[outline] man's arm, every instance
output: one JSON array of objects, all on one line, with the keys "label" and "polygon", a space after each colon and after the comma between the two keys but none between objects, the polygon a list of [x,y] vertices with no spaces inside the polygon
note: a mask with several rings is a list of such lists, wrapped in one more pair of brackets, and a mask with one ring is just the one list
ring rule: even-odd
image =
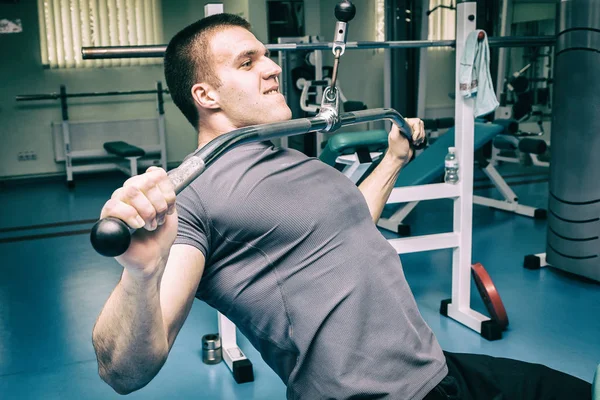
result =
[{"label": "man's arm", "polygon": [[405,163],[396,159],[386,153],[380,163],[362,183],[358,187],[361,191],[367,202],[374,224],[378,221],[385,205],[389,197],[400,172]]},{"label": "man's arm", "polygon": [[[385,205],[389,197],[400,172],[403,167],[411,158],[413,153],[408,142],[399,131],[394,124],[389,134],[389,143],[387,151],[380,163],[364,181],[358,187],[363,194],[367,202],[374,224],[378,221]],[[424,131],[423,121],[417,118],[407,119],[413,133],[412,137],[415,144],[419,144],[423,142],[425,132]]]},{"label": "man's arm", "polygon": [[97,357],[100,376],[120,394],[126,394],[141,388],[151,381],[163,366],[177,335],[189,313],[204,267],[204,255],[194,247],[186,245],[173,245],[162,274],[141,278],[124,270],[121,280],[106,303],[93,330],[93,342]]},{"label": "man's arm", "polygon": [[102,209],[101,218],[114,217],[123,221],[136,230],[126,252],[115,259],[124,267],[121,279],[106,303],[93,330],[92,338],[98,361],[100,376],[119,393],[129,393],[146,385],[158,372],[164,363],[177,334],[187,316],[204,268],[204,258],[200,250],[188,245],[173,245],[178,231],[178,219],[174,186],[165,170],[151,166],[144,174],[133,176],[126,181],[123,186],[115,191]]}]

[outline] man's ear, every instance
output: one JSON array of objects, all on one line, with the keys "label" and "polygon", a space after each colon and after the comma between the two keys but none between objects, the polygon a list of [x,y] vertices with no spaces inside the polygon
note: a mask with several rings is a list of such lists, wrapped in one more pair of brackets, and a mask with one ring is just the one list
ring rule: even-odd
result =
[{"label": "man's ear", "polygon": [[215,109],[219,108],[218,99],[218,93],[214,90],[212,86],[206,83],[198,83],[192,86],[192,95],[197,105],[203,108],[211,109]]}]

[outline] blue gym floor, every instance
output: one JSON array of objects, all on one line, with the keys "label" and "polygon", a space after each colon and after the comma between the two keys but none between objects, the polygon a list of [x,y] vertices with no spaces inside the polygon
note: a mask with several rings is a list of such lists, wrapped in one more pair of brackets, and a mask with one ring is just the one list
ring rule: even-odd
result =
[{"label": "blue gym floor", "polygon": [[[88,233],[104,202],[126,177],[118,174],[77,176],[75,189],[69,191],[63,181],[10,183],[0,186],[0,252],[2,259],[0,286],[0,399],[108,399],[121,398],[99,379],[91,339],[92,327],[99,312],[120,276],[121,268],[115,261],[97,255],[90,246]],[[600,357],[600,284],[551,268],[533,271],[522,268],[524,255],[545,252],[546,222],[475,205],[473,231],[473,261],[482,263],[491,275],[507,310],[511,324],[501,340],[489,342],[467,328],[439,314],[440,301],[451,295],[450,250],[402,255],[404,269],[423,316],[434,331],[445,350],[488,354],[542,363],[590,382]],[[254,364],[255,382],[237,385],[225,364],[211,366],[201,363],[201,335],[217,331],[216,312],[197,300],[164,368],[148,386],[128,397],[136,399],[285,399],[285,387],[243,337],[238,338],[239,344]],[[547,172],[539,169],[510,167],[502,170],[523,204],[544,208],[547,201]],[[451,201],[422,202],[408,218],[415,235],[452,230]],[[476,175],[477,194],[490,195],[489,182]],[[485,313],[483,303],[472,286],[472,308]],[[59,226],[44,227],[56,223],[67,223]]]}]

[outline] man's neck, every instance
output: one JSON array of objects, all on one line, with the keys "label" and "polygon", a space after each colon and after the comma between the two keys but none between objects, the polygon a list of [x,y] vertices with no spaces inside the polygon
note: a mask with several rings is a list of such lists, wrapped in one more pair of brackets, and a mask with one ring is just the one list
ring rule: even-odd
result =
[{"label": "man's neck", "polygon": [[223,120],[216,116],[212,116],[212,117],[206,120],[204,124],[200,124],[198,132],[198,148],[202,147],[214,139],[224,134],[232,131],[236,129],[231,122],[227,120]]},{"label": "man's neck", "polygon": [[212,140],[220,135],[212,133],[208,133],[204,130],[200,129],[198,133],[198,149],[202,148],[203,147]]}]

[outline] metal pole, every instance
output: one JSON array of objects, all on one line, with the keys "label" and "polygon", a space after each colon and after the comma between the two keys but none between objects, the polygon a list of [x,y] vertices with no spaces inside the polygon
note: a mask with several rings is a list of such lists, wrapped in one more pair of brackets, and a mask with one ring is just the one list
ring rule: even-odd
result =
[{"label": "metal pole", "polygon": [[[459,235],[459,246],[453,249],[452,266],[452,302],[448,307],[448,315],[458,320],[463,319],[458,315],[461,311],[470,309],[470,278],[472,227],[472,212],[474,141],[474,124],[472,98],[468,100],[461,95],[460,82],[461,59],[465,50],[465,44],[468,37],[476,28],[476,2],[467,0],[457,3],[456,16],[456,38],[459,44],[456,50],[455,63],[455,146],[459,164],[459,197],[454,200],[453,224],[455,233]],[[476,324],[470,323],[470,327],[480,332]]]},{"label": "metal pole", "polygon": [[[502,95],[504,92],[505,76],[506,72],[507,52],[504,48],[500,48],[498,55],[498,66],[497,73],[496,92],[498,100],[503,107]],[[502,4],[500,36],[504,36],[511,31],[512,19],[512,0],[503,0]]]},{"label": "metal pole", "polygon": [[473,173],[474,153],[474,123],[472,99],[466,99],[462,96],[459,79],[462,59],[467,38],[476,28],[477,3],[473,0],[457,1],[456,18],[456,37],[458,45],[456,50],[455,71],[456,75],[455,82],[455,143],[459,164],[459,196],[454,201],[454,233],[459,236],[459,245],[453,249],[452,266],[452,293],[451,304],[448,304],[447,315],[481,334],[481,322],[490,319],[471,309],[470,304],[472,240]]},{"label": "metal pole", "polygon": [[[323,81],[323,58],[322,51],[315,50],[313,54],[314,54],[315,80],[318,81]],[[316,132],[315,139],[315,153],[318,158],[322,152],[322,145],[325,140],[323,132]],[[323,90],[321,86],[317,86],[316,91],[316,98],[318,99],[322,98]],[[316,37],[314,41],[319,41]]]},{"label": "metal pole", "polygon": [[[164,57],[164,53],[166,49],[166,45],[159,45],[155,46],[124,46],[102,47],[82,47],[82,59],[129,58],[158,57]],[[415,40],[413,41],[395,41],[379,42],[373,41],[351,42],[346,43],[346,50],[374,49],[405,48],[448,47],[455,47],[456,42],[453,40],[432,41],[428,40]],[[488,43],[490,47],[516,47],[539,46],[552,46],[556,41],[556,37],[551,35],[545,36],[517,37],[488,37]],[[309,51],[318,50],[331,50],[335,44],[331,42],[325,43],[298,43],[276,44],[267,44],[265,47],[271,51],[288,51],[305,50]]]},{"label": "metal pole", "polygon": [[[67,98],[86,97],[114,96],[125,95],[157,94],[157,90],[136,90],[134,91],[122,91],[100,92],[76,93],[68,93],[64,94],[58,93],[38,94],[28,95],[18,95],[15,97],[16,101],[27,101],[50,100],[54,100],[62,98],[63,96]],[[161,93],[170,93],[165,88]]]},{"label": "metal pole", "polygon": [[[427,85],[427,79],[426,79],[428,67],[427,49],[422,48],[419,52],[419,66],[418,81],[417,104],[417,111],[416,115],[425,118]],[[426,12],[422,12],[421,25],[421,37],[428,37],[429,19]],[[424,10],[429,9],[429,0],[421,0],[421,5]]]}]

